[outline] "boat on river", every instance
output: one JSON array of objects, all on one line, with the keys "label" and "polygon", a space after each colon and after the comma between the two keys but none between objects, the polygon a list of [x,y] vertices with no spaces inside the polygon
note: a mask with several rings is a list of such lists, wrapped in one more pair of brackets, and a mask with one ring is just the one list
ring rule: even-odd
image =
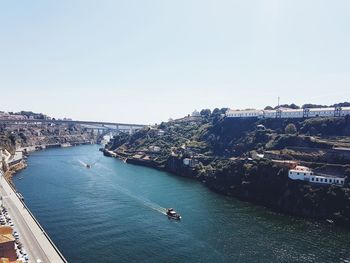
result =
[{"label": "boat on river", "polygon": [[176,220],[180,220],[181,219],[181,215],[176,212],[173,208],[167,208],[166,210],[166,214],[168,217],[168,218]]}]

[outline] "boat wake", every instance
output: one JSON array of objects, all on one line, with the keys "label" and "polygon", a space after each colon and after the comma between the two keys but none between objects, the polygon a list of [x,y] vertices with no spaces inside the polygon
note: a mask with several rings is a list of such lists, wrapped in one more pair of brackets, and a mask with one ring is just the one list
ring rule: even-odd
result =
[{"label": "boat wake", "polygon": [[166,208],[163,207],[143,197],[135,195],[135,194],[124,188],[118,185],[113,185],[118,191],[124,194],[141,204],[153,210],[163,214],[166,215]]},{"label": "boat wake", "polygon": [[78,161],[81,165],[85,167],[90,168],[93,166],[94,166],[99,162],[101,158],[98,159],[94,162],[90,163],[86,163],[81,160],[78,160]]},{"label": "boat wake", "polygon": [[80,160],[78,160],[79,163],[85,167],[88,165],[88,164]]}]

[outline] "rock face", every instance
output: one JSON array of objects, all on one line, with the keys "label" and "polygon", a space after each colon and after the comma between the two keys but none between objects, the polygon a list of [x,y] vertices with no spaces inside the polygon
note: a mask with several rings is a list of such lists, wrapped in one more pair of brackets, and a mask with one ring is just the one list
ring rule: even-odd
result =
[{"label": "rock face", "polygon": [[197,170],[183,164],[183,159],[175,158],[177,157],[170,156],[166,161],[164,169],[169,172],[173,173],[180,176],[189,177],[193,178],[198,176],[198,172]]},{"label": "rock face", "polygon": [[268,161],[254,161],[248,163],[244,161],[227,162],[222,169],[216,170],[213,174],[204,175],[205,183],[210,189],[223,194],[233,196],[242,200],[260,204],[275,210],[292,215],[315,219],[330,219],[337,223],[350,226],[350,189],[336,186],[318,186],[305,184],[304,182],[291,180],[288,177],[288,169],[283,167],[279,167]]},{"label": "rock face", "polygon": [[[305,182],[290,180],[288,176],[288,167],[279,164],[274,160],[293,160],[305,165],[322,173],[332,173],[345,177],[350,177],[350,166],[346,159],[350,148],[350,118],[316,118],[311,120],[295,119],[235,119],[225,118],[219,114],[211,115],[209,113],[197,119],[184,118],[179,121],[173,121],[150,128],[146,128],[132,135],[121,134],[115,137],[110,144],[106,146],[106,151],[111,151],[120,157],[132,163],[149,166],[168,171],[177,175],[196,178],[202,182],[213,191],[265,206],[284,213],[309,218],[325,220],[329,219],[337,223],[350,226],[350,205],[349,182],[347,178],[345,187],[312,185]],[[293,134],[285,132],[288,125],[293,127]],[[256,157],[264,153],[264,159]],[[155,152],[149,149],[160,149]]]}]

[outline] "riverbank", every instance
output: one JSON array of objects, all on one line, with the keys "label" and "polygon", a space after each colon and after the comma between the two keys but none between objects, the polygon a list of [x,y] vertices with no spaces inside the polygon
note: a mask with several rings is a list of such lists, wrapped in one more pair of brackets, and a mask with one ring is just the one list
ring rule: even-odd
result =
[{"label": "riverbank", "polygon": [[[42,260],[39,262],[66,263],[67,261],[29,209],[24,202],[22,195],[18,193],[12,180],[13,176],[27,167],[27,157],[29,153],[53,147],[44,147],[28,146],[16,151],[15,156],[8,156],[9,158],[4,159],[4,166],[7,171],[3,173],[0,169],[1,174],[0,183],[0,189],[2,204],[12,216],[12,218],[16,231],[20,233],[20,240],[27,251],[29,255],[29,262],[37,262],[37,260]],[[72,146],[65,143],[64,145],[56,146],[64,148]],[[80,142],[80,144],[86,144],[89,142]]]},{"label": "riverbank", "polygon": [[12,177],[14,176],[20,171],[26,168],[27,166],[27,162],[26,160],[29,154],[33,152],[40,151],[47,149],[54,148],[64,148],[77,146],[82,145],[88,145],[93,143],[90,141],[81,141],[79,142],[63,143],[59,143],[44,145],[46,144],[40,145],[33,145],[22,147],[16,150],[15,154],[11,159],[9,158],[10,162],[5,160],[5,164],[6,170],[4,173],[5,178],[11,183],[12,183]]},{"label": "riverbank", "polygon": [[105,149],[103,151],[104,155],[121,159],[126,160],[127,163],[150,167],[171,173],[178,176],[187,177],[195,179],[202,183],[211,190],[220,194],[237,198],[237,199],[266,207],[274,211],[294,216],[311,219],[344,226],[350,229],[350,189],[336,186],[313,186],[297,181],[290,180],[288,177],[288,167],[283,164],[277,164],[267,160],[237,159],[229,159],[213,160],[210,165],[216,169],[208,170],[204,170],[197,166],[186,165],[183,158],[179,158],[172,156],[163,163],[154,162],[154,160],[144,159],[140,156],[121,154]]},{"label": "riverbank", "polygon": [[43,262],[60,262],[65,263],[67,262],[64,257],[49,237],[48,235],[22,200],[18,196],[16,191],[10,183],[3,177],[0,180],[0,189],[3,200],[3,204],[11,215],[14,222],[15,227],[21,235],[21,240],[25,248],[27,249],[30,256],[30,262],[35,262],[39,259]]},{"label": "riverbank", "polygon": [[27,164],[25,160],[23,160],[18,163],[10,167],[4,174],[5,179],[14,187],[13,183],[12,185],[12,180],[13,176],[14,176],[19,172],[27,167]]},{"label": "riverbank", "polygon": [[[137,165],[131,165],[114,158],[104,158],[96,145],[87,146],[51,149],[44,152],[33,153],[28,159],[28,167],[18,175],[24,179],[13,178],[17,188],[25,197],[32,211],[70,262],[142,262],[146,261],[159,262],[167,262],[171,256],[177,262],[211,262],[215,263],[234,262],[270,262],[338,262],[340,257],[348,260],[350,255],[349,239],[350,232],[339,226],[322,224],[312,220],[305,220],[273,212],[261,206],[254,205],[215,193],[193,179],[176,176],[159,170]],[[183,216],[180,222],[170,220],[156,209],[159,207],[172,207]],[[80,161],[94,164],[90,170],[80,165]],[[84,245],[77,246],[77,242]]]}]

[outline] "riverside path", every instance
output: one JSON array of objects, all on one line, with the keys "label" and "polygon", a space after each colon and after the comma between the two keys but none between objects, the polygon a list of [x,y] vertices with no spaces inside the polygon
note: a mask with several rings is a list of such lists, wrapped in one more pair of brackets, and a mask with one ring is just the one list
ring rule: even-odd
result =
[{"label": "riverside path", "polygon": [[20,240],[28,254],[30,263],[42,262],[53,263],[65,263],[67,262],[63,256],[58,250],[40,225],[23,202],[18,198],[14,190],[0,173],[0,192],[3,204],[6,208],[14,224],[14,227],[19,234]]}]

